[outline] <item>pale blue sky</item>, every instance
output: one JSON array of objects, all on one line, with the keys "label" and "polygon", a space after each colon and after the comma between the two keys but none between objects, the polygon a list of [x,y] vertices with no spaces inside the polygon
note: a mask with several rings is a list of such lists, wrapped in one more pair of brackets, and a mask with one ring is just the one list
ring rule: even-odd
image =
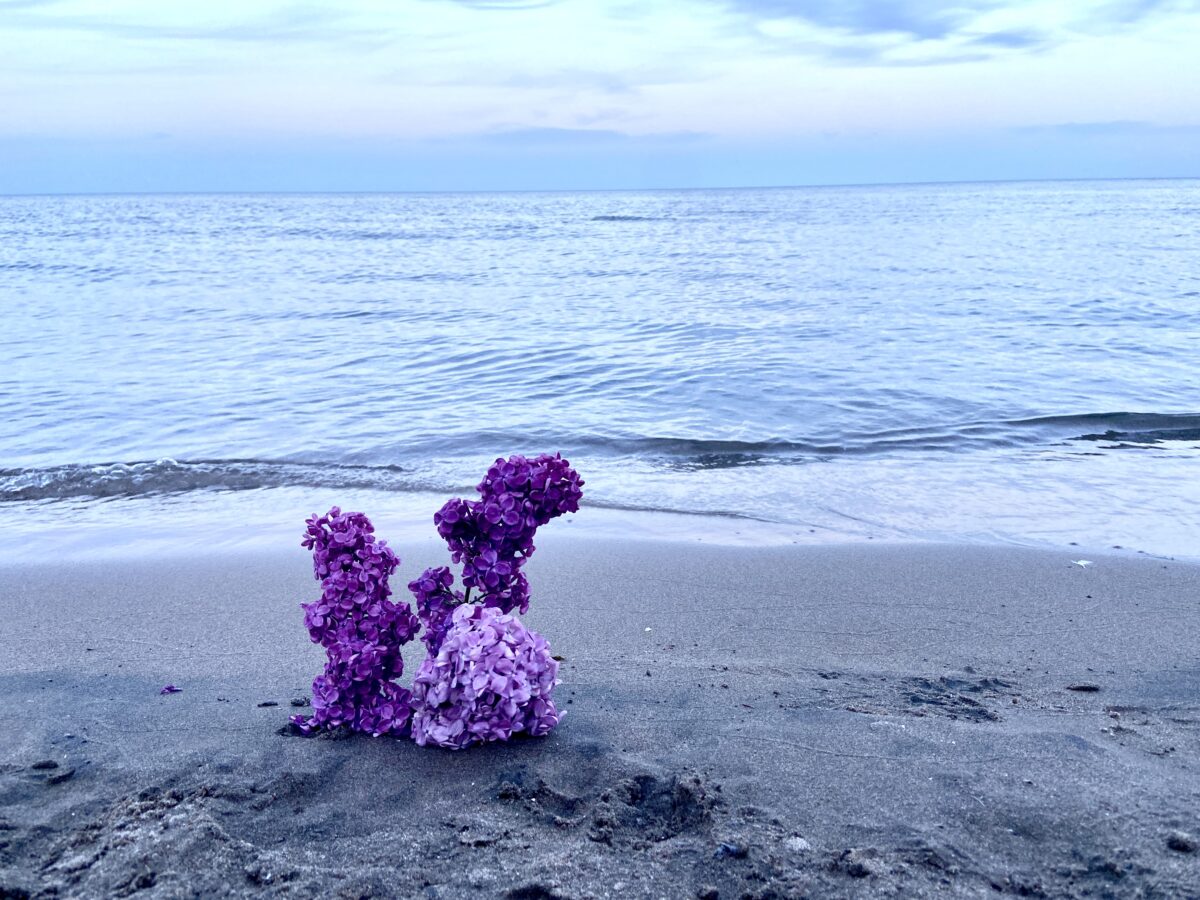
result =
[{"label": "pale blue sky", "polygon": [[1095,3],[784,0],[345,0],[336,4],[149,0],[0,0],[0,191],[553,189],[765,185],[1022,178],[1200,176],[1200,1],[1128,0]]}]

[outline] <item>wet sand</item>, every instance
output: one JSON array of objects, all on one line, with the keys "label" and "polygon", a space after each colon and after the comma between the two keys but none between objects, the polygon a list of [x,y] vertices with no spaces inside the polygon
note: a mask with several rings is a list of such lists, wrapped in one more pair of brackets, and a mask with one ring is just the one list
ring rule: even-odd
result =
[{"label": "wet sand", "polygon": [[[0,729],[0,897],[233,896],[598,898],[602,897],[1005,896],[1197,896],[1200,886],[1200,565],[1144,557],[1096,556],[1083,568],[1066,552],[932,545],[754,549],[554,538],[545,540],[529,566],[534,606],[527,619],[565,659],[557,698],[569,715],[551,737],[450,753],[383,738],[303,739],[277,734],[322,663],[322,651],[308,643],[297,604],[316,594],[304,552],[0,567],[0,691],[7,727]],[[396,587],[443,556],[430,544],[404,548]]]}]

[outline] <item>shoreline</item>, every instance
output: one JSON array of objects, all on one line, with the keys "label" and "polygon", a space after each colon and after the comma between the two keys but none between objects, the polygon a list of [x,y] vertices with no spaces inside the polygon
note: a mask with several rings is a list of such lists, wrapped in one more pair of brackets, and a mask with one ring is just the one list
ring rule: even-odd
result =
[{"label": "shoreline", "polygon": [[[969,545],[871,543],[764,547],[587,539],[549,534],[527,567],[534,594],[528,621],[564,659],[556,698],[569,715],[550,737],[451,753],[388,739],[306,740],[276,735],[320,668],[323,653],[306,639],[298,605],[317,591],[303,550],[5,565],[0,570],[6,620],[0,694],[16,725],[0,733],[0,887],[15,896],[203,893],[407,897],[716,897],[823,896],[1169,895],[1200,892],[1200,652],[1200,565],[1143,556],[1095,554],[1088,568],[1073,564],[1082,552]],[[444,547],[397,541],[396,596],[423,566],[442,562]],[[405,682],[416,669],[422,648],[407,646]]]},{"label": "shoreline", "polygon": [[[150,558],[263,560],[298,552],[301,524],[308,516],[333,505],[366,511],[377,525],[377,534],[395,547],[409,548],[421,558],[444,549],[432,526],[432,515],[447,498],[442,494],[350,491],[339,500],[331,493],[314,493],[297,488],[275,488],[260,491],[224,492],[179,496],[163,495],[113,501],[92,498],[60,509],[61,500],[17,505],[19,524],[7,552],[0,559],[0,570],[39,563],[52,547],[55,558],[66,565],[111,562],[127,564]],[[751,549],[901,546],[994,548],[1070,553],[1086,557],[1146,558],[1200,564],[1200,549],[1184,554],[1154,549],[1155,542],[1116,544],[1111,536],[1063,531],[1052,538],[1024,533],[957,533],[949,538],[937,532],[915,533],[862,521],[852,531],[812,522],[791,522],[726,513],[584,505],[583,515],[568,516],[539,539],[539,545],[640,541],[660,547],[700,545]],[[1180,522],[1179,534],[1188,534],[1191,522]],[[1177,536],[1169,545],[1187,543]]]}]

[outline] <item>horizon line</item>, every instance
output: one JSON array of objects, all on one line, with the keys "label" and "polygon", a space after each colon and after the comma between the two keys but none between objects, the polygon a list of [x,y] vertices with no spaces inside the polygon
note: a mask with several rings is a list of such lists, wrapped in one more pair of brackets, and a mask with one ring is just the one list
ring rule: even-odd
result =
[{"label": "horizon line", "polygon": [[1079,177],[924,180],[881,182],[850,182],[674,187],[574,188],[506,188],[417,190],[413,189],[349,190],[321,189],[299,190],[180,190],[138,191],[0,192],[0,198],[55,197],[139,197],[162,196],[331,196],[507,194],[643,193],[660,192],[821,189],[972,185],[1154,181],[1200,181],[1198,174],[1159,176],[1101,176]]}]

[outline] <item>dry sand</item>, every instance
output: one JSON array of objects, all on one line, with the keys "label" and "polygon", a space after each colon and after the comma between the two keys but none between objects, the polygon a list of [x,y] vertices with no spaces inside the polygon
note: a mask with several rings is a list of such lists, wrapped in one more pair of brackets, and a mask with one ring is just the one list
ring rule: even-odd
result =
[{"label": "dry sand", "polygon": [[[453,897],[1200,896],[1200,566],[1167,560],[1096,555],[1085,569],[1064,552],[949,546],[887,546],[763,549],[562,540],[547,539],[528,568],[535,593],[530,621],[566,659],[557,696],[569,715],[552,737],[451,753],[385,739],[302,739],[276,734],[320,667],[322,651],[308,643],[297,605],[317,590],[302,551],[271,558],[236,556],[0,568],[0,695],[7,718],[0,736],[0,897],[194,896]],[[404,549],[398,587],[441,555],[426,545]],[[159,696],[169,682],[183,692]]]}]

